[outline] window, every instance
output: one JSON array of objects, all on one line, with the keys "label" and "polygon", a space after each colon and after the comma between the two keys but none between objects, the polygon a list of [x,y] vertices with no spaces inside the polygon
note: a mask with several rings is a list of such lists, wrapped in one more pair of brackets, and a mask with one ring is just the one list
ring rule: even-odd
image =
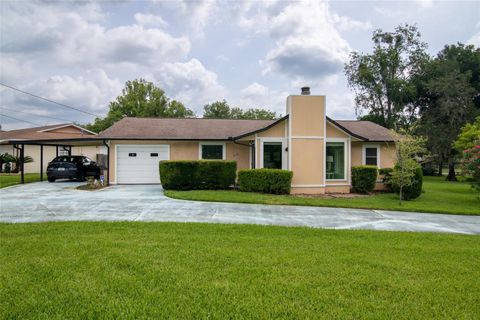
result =
[{"label": "window", "polygon": [[158,157],[158,153],[150,153],[150,156],[153,157]]},{"label": "window", "polygon": [[59,156],[68,156],[70,155],[70,151],[64,147],[58,146],[57,147],[57,152]]},{"label": "window", "polygon": [[129,153],[128,156],[131,157],[135,157],[138,155],[135,153]]},{"label": "window", "polygon": [[225,159],[225,145],[223,144],[206,144],[206,143],[200,145],[201,151],[201,159],[210,160],[221,160]]},{"label": "window", "polygon": [[326,142],[326,179],[329,180],[345,179],[345,142]]},{"label": "window", "polygon": [[363,151],[364,156],[363,163],[363,164],[368,165],[379,166],[379,150],[378,146],[364,146]]},{"label": "window", "polygon": [[278,169],[282,169],[282,143],[280,142],[264,142],[263,145],[263,168]]}]

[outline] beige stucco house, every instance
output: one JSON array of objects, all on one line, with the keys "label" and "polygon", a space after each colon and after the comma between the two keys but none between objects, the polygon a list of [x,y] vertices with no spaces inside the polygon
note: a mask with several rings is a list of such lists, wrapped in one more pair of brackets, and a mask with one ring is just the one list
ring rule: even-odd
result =
[{"label": "beige stucco house", "polygon": [[[105,172],[105,178],[112,184],[137,184],[160,183],[158,164],[162,160],[186,160],[213,159],[236,160],[238,169],[253,168],[279,168],[293,171],[292,193],[312,194],[333,193],[349,193],[351,186],[351,166],[366,164],[375,165],[381,168],[392,167],[395,150],[395,145],[389,130],[369,121],[333,120],[326,116],[326,97],[310,95],[308,90],[303,90],[301,95],[288,96],[286,103],[286,115],[279,120],[246,120],[193,118],[185,119],[157,118],[135,118],[125,117],[103,132],[79,138],[53,139],[24,141],[23,143],[67,145],[72,147],[72,154],[76,152],[85,152],[85,146],[98,148],[105,145],[108,156],[108,168]],[[101,151],[92,149],[93,154]]]},{"label": "beige stucco house", "polygon": [[371,122],[365,121],[335,121],[326,116],[326,96],[304,95],[290,95],[286,102],[286,116],[278,120],[189,119],[131,118],[124,118],[105,131],[99,134],[97,138],[107,140],[110,146],[109,159],[110,167],[109,176],[110,182],[115,184],[130,183],[159,183],[158,162],[165,159],[176,160],[220,159],[237,161],[238,169],[251,168],[279,168],[293,171],[292,193],[350,193],[351,181],[350,170],[352,166],[366,164],[376,165],[381,168],[392,167],[395,147],[389,130]]},{"label": "beige stucco house", "polygon": [[[33,162],[24,164],[24,173],[38,173],[41,171],[40,167],[43,166],[43,172],[45,172],[49,162],[59,155],[84,155],[96,161],[98,154],[106,154],[106,147],[102,145],[78,146],[69,146],[60,142],[55,145],[51,145],[50,140],[69,139],[78,139],[94,137],[97,134],[72,123],[67,123],[63,124],[57,124],[45,126],[21,129],[5,131],[0,131],[0,154],[7,153],[19,157],[22,144],[24,145],[24,155],[29,156],[33,158]],[[42,145],[42,141],[47,141],[45,145]],[[43,161],[40,157],[43,156]]]}]

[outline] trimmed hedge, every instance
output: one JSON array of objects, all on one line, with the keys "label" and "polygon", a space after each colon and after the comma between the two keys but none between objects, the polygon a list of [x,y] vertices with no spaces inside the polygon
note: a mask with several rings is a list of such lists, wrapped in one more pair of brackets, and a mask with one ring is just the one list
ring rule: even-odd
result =
[{"label": "trimmed hedge", "polygon": [[[412,200],[417,198],[421,195],[422,191],[423,181],[423,171],[420,165],[416,170],[415,173],[412,184],[402,189],[402,200]],[[395,193],[399,193],[400,189],[398,185],[392,185],[393,190]]]},{"label": "trimmed hedge", "polygon": [[293,172],[287,170],[273,169],[247,169],[243,170],[240,170],[238,176],[238,182],[240,187],[240,191],[279,194],[289,194],[291,189],[291,183],[293,175]]},{"label": "trimmed hedge", "polygon": [[373,191],[375,187],[376,182],[378,173],[378,170],[376,166],[365,165],[361,166],[354,166],[351,168],[352,174],[352,188],[353,192],[360,193],[368,193]]},{"label": "trimmed hedge", "polygon": [[235,184],[237,166],[236,161],[212,160],[204,160],[190,161],[186,160],[184,161],[161,161],[159,165],[160,175],[162,185],[165,190],[184,190],[207,189],[226,189]]}]

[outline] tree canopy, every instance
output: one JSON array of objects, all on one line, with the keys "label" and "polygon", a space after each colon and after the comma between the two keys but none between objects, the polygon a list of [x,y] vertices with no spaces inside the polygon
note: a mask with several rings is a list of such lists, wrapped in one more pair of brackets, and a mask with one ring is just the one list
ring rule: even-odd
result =
[{"label": "tree canopy", "polygon": [[425,51],[427,44],[421,41],[420,33],[415,26],[401,25],[392,32],[385,32],[379,29],[374,31],[372,38],[373,44],[373,51],[370,55],[353,51],[350,55],[350,60],[345,66],[345,71],[349,85],[355,93],[356,111],[358,116],[366,112],[376,122],[387,128],[394,128],[407,125],[410,121],[406,107],[415,99],[415,87],[411,80],[412,76],[416,74],[428,57]]},{"label": "tree canopy", "polygon": [[251,108],[246,110],[236,107],[230,107],[226,100],[222,100],[211,103],[204,106],[204,110],[203,117],[206,118],[234,119],[260,119],[267,120],[279,118],[275,112],[259,108]]},{"label": "tree canopy", "polygon": [[477,88],[480,87],[478,79],[480,68],[480,50],[473,47],[460,44],[447,46],[433,59],[425,64],[414,80],[417,90],[416,111],[419,117],[417,124],[417,133],[426,136],[428,140],[428,146],[431,152],[437,155],[439,162],[448,161],[449,169],[448,180],[456,180],[454,166],[454,158],[456,154],[453,144],[461,129],[466,123],[473,122],[475,118],[480,112],[480,105],[477,101],[479,93]]},{"label": "tree canopy", "polygon": [[161,88],[157,87],[154,83],[141,79],[136,79],[131,81],[127,81],[121,95],[109,104],[109,110],[105,118],[96,118],[94,122],[86,126],[87,129],[96,132],[102,131],[111,126],[115,122],[125,117],[151,117],[174,118],[182,118],[195,116],[194,112],[186,107],[179,101],[169,99]]}]

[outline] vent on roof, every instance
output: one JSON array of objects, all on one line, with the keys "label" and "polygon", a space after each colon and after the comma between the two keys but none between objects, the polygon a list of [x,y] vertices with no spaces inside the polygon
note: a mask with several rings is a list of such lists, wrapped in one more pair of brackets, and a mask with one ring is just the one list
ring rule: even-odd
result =
[{"label": "vent on roof", "polygon": [[305,86],[307,87],[302,87],[301,90],[301,95],[310,95],[310,87]]}]

